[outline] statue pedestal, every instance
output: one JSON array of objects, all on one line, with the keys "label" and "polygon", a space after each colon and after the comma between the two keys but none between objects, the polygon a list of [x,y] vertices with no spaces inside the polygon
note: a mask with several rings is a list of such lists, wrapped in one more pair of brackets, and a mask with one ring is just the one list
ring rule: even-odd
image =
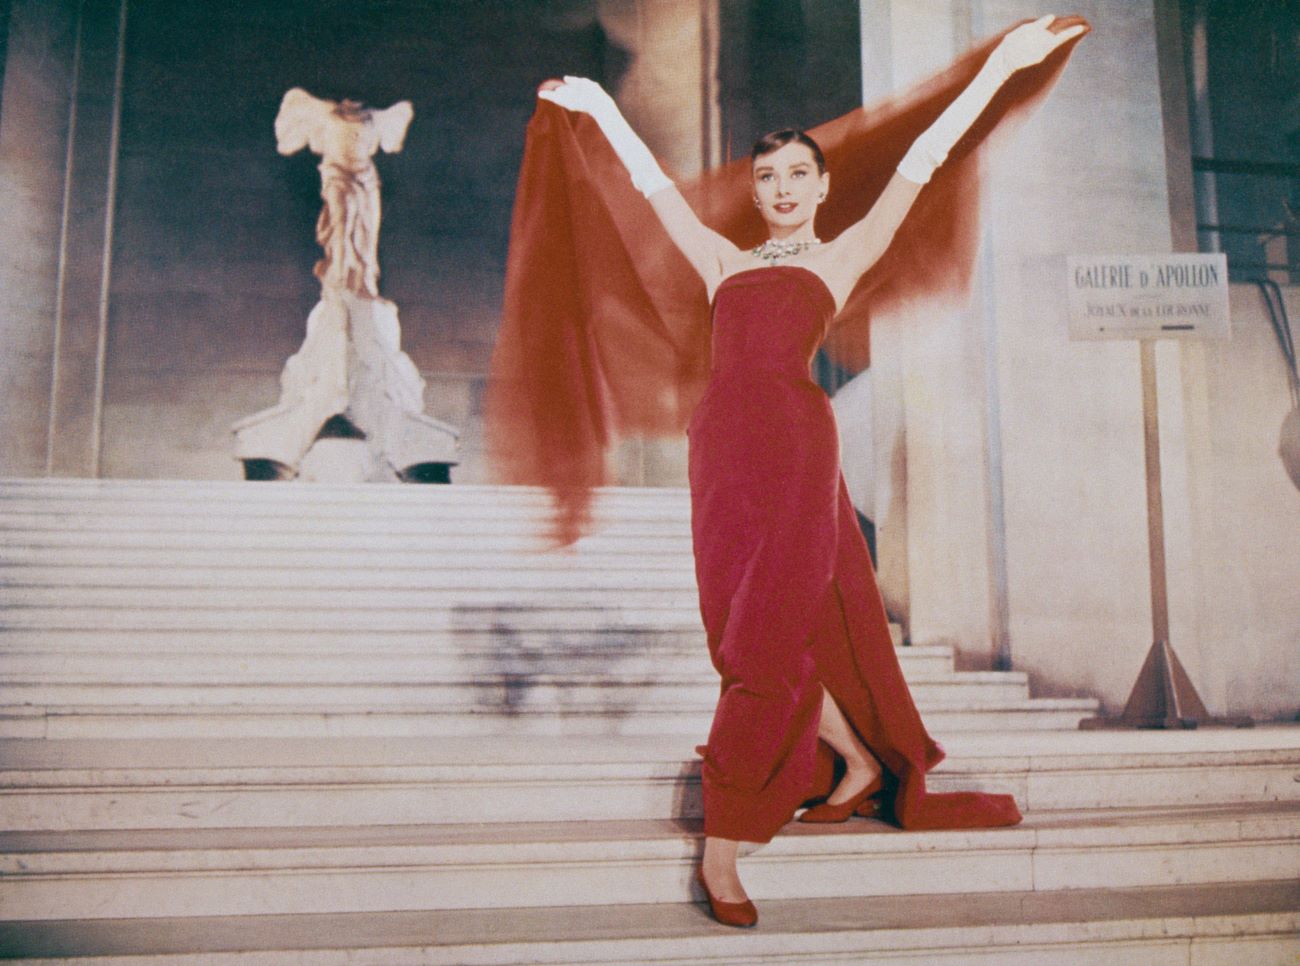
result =
[{"label": "statue pedestal", "polygon": [[328,482],[387,481],[448,481],[450,467],[456,464],[457,429],[423,414],[424,383],[410,358],[400,350],[400,329],[396,305],[382,298],[371,298],[329,288],[308,318],[306,338],[300,350],[287,361],[281,376],[281,399],[276,405],[233,424],[236,457],[244,463],[246,479],[307,479]]}]

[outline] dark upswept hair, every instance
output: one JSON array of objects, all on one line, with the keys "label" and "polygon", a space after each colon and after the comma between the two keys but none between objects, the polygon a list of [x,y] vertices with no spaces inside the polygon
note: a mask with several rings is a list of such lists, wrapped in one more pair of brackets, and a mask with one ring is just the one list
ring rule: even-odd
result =
[{"label": "dark upswept hair", "polygon": [[827,169],[823,153],[818,143],[802,130],[787,128],[774,131],[764,135],[757,140],[751,150],[751,163],[763,156],[774,152],[791,143],[799,143],[810,149],[818,166],[819,174],[825,174]]}]

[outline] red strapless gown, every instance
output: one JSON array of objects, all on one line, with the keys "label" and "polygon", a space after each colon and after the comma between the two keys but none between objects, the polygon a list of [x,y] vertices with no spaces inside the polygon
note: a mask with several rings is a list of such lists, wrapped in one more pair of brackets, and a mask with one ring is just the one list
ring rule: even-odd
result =
[{"label": "red strapless gown", "polygon": [[723,281],[713,301],[712,369],[708,388],[690,423],[690,479],[694,549],[701,608],[713,662],[721,677],[721,693],[704,757],[703,780],[706,835],[753,842],[768,842],[801,804],[832,789],[834,754],[816,739],[823,685],[888,773],[886,810],[905,829],[1011,826],[1021,817],[1012,797],[971,793],[927,794],[924,775],[944,754],[926,732],[899,667],[867,549],[840,472],[838,435],[828,397],[809,377],[809,364],[836,311],[833,299],[820,277],[801,267],[781,266],[744,271]]}]

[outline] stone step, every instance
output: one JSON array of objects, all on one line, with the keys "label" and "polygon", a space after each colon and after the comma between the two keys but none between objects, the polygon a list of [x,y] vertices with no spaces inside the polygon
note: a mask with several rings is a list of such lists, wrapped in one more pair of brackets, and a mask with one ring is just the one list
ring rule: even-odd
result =
[{"label": "stone step", "polygon": [[0,625],[7,629],[205,632],[229,630],[262,634],[276,632],[348,632],[385,633],[422,631],[430,635],[489,627],[498,636],[543,632],[558,634],[595,631],[617,635],[630,631],[655,631],[663,633],[696,633],[700,625],[698,606],[683,603],[673,607],[621,607],[615,611],[603,606],[576,605],[564,608],[522,606],[507,599],[498,602],[466,603],[452,607],[405,608],[400,610],[378,605],[372,608],[314,606],[258,608],[218,607],[184,609],[169,607],[0,606]]},{"label": "stone step", "polygon": [[[435,512],[367,518],[340,512],[336,515],[308,512],[266,516],[225,514],[211,508],[197,508],[185,513],[167,514],[142,510],[138,515],[110,511],[91,513],[62,512],[45,514],[0,513],[0,532],[13,536],[75,532],[108,536],[121,532],[165,533],[216,532],[226,529],[263,531],[283,536],[321,534],[342,536],[369,534],[378,539],[403,535],[523,534],[531,538],[528,545],[540,550],[547,546],[538,532],[549,522],[544,515],[515,513],[473,515],[461,512],[461,507],[449,506]],[[638,515],[624,513],[596,522],[588,539],[600,537],[657,536],[689,537],[688,517],[677,514]]]},{"label": "stone step", "polygon": [[[210,480],[173,480],[50,478],[0,478],[0,507],[21,505],[26,501],[42,508],[52,505],[71,506],[79,502],[89,506],[124,505],[228,506],[237,511],[250,505],[287,507],[344,505],[377,512],[398,508],[446,505],[549,509],[552,505],[551,493],[541,487],[485,484],[465,484],[418,486],[388,486],[369,483],[268,486],[258,482]],[[613,486],[594,489],[592,507],[619,506],[689,506],[689,490],[684,487],[625,487]]]},{"label": "stone step", "polygon": [[[565,577],[559,587],[529,586],[527,581],[485,587],[483,575],[474,575],[468,586],[384,587],[382,581],[359,581],[364,586],[241,586],[237,587],[77,586],[39,587],[8,585],[1,614],[23,609],[69,608],[126,610],[130,609],[175,610],[226,609],[244,611],[292,609],[365,611],[369,610],[426,612],[462,607],[567,611],[596,608],[615,615],[619,609],[642,610],[663,613],[681,612],[698,614],[698,594],[693,583],[661,576],[664,587],[649,581],[638,587],[601,587],[601,578],[592,573],[592,586],[583,586],[581,580]],[[628,574],[617,574],[626,585]]]},{"label": "stone step", "polygon": [[[410,502],[355,501],[350,498],[324,502],[318,500],[268,501],[255,491],[245,490],[242,496],[201,498],[192,500],[154,499],[125,500],[112,497],[93,497],[85,499],[17,499],[0,497],[0,520],[5,526],[64,529],[73,522],[82,525],[112,524],[117,520],[133,520],[149,528],[174,527],[201,516],[245,523],[271,522],[297,525],[314,520],[326,526],[352,521],[375,528],[407,521],[423,526],[435,521],[458,521],[494,530],[527,522],[550,523],[552,507],[548,499],[519,499],[505,492],[472,494],[455,487],[436,495],[442,498]],[[687,498],[664,501],[629,492],[625,498],[600,498],[593,506],[593,522],[596,527],[664,524],[680,526],[689,521],[690,504]]]},{"label": "stone step", "polygon": [[[86,659],[128,658],[138,654],[182,656],[187,654],[286,657],[306,654],[344,659],[364,655],[377,660],[385,656],[476,657],[484,653],[501,654],[504,650],[522,657],[534,655],[559,659],[608,656],[687,659],[695,666],[708,661],[705,634],[697,619],[694,626],[661,631],[643,628],[500,628],[472,626],[437,629],[422,627],[406,631],[340,630],[289,631],[217,629],[204,631],[133,628],[122,630],[0,627],[0,654],[35,657],[44,655],[57,662]],[[900,663],[933,671],[953,670],[954,649],[941,645],[902,645],[902,629],[896,624],[890,626]]]},{"label": "stone step", "polygon": [[175,566],[21,567],[7,570],[5,599],[17,603],[44,603],[43,595],[67,596],[71,591],[91,592],[110,602],[130,591],[171,596],[177,591],[223,591],[299,592],[303,591],[356,592],[380,590],[435,592],[439,591],[502,592],[514,593],[582,591],[621,593],[651,590],[666,594],[685,592],[694,598],[698,592],[692,569],[675,567],[609,569],[590,565],[559,567],[504,566],[487,568],[448,567],[444,560],[442,567],[377,567],[354,569],[337,564],[320,568],[270,567],[266,566],[185,568]]},{"label": "stone step", "polygon": [[675,903],[597,907],[353,913],[318,915],[89,920],[0,923],[0,945],[20,963],[45,963],[89,960],[101,966],[278,966],[336,966],[341,963],[382,963],[386,966],[621,966],[669,962],[678,966],[748,966],[766,963],[974,966],[1282,966],[1300,957],[1300,885],[1290,881],[1237,884],[1183,885],[1119,889],[953,894],[940,904],[901,896],[765,901],[758,929],[743,933],[713,924],[699,904]]},{"label": "stone step", "polygon": [[[535,671],[508,657],[485,660],[480,668],[464,668],[454,677],[387,678],[348,680],[347,674],[323,680],[309,671],[291,671],[284,679],[262,680],[254,673],[214,674],[170,682],[145,661],[133,680],[88,681],[84,675],[72,682],[51,682],[19,675],[5,666],[0,668],[0,690],[8,704],[56,710],[63,707],[116,707],[186,706],[193,709],[236,705],[251,710],[263,705],[346,708],[376,712],[423,705],[486,714],[514,715],[544,711],[562,713],[571,706],[619,708],[628,713],[670,706],[704,713],[713,710],[720,689],[716,673],[708,666],[691,675],[676,678],[657,673],[638,679],[614,660],[604,671],[585,675],[563,668]],[[964,672],[939,676],[916,675],[908,682],[914,698],[921,707],[961,702],[973,706],[1016,705],[1028,699],[1028,677],[1022,672]]]},{"label": "stone step", "polygon": [[426,533],[402,523],[387,531],[359,525],[329,533],[308,520],[299,530],[288,530],[260,525],[246,530],[222,521],[169,530],[151,530],[131,525],[127,521],[117,528],[52,530],[0,530],[5,547],[31,550],[39,554],[56,550],[84,548],[91,552],[141,550],[181,554],[197,551],[226,553],[226,561],[255,564],[262,556],[290,552],[365,554],[381,560],[389,554],[435,555],[446,565],[448,554],[473,553],[490,559],[495,554],[531,555],[537,559],[594,556],[645,555],[649,558],[667,557],[675,564],[688,565],[691,558],[691,537],[686,529],[680,533],[660,527],[635,531],[629,529],[591,534],[568,548],[550,549],[536,530],[525,527],[501,532],[487,532],[480,528],[454,528],[430,527]]},{"label": "stone step", "polygon": [[[698,823],[668,820],[321,828],[134,830],[0,833],[0,906],[6,919],[30,920],[198,915],[218,916],[677,902],[687,898],[700,844]],[[775,840],[741,859],[746,886],[754,900],[858,896],[1017,892],[1280,881],[1300,877],[1300,802],[1267,805],[1031,812],[1020,827],[992,830],[905,832],[876,821],[859,820],[827,829],[793,823]]]},{"label": "stone step", "polygon": [[[663,704],[631,710],[615,702],[583,703],[573,701],[558,709],[512,709],[508,703],[489,712],[463,707],[445,708],[426,705],[375,708],[310,704],[289,705],[169,706],[40,706],[0,704],[0,738],[180,738],[426,736],[496,736],[689,735],[700,741],[707,735],[712,717],[712,706]],[[1081,719],[1097,714],[1098,704],[1094,699],[1045,698],[983,704],[958,698],[947,701],[930,700],[917,705],[933,733],[1076,729]]]},{"label": "stone step", "polygon": [[[718,678],[703,647],[681,654],[657,650],[649,653],[609,646],[589,651],[559,648],[500,651],[479,650],[454,653],[389,653],[380,648],[343,654],[327,652],[309,655],[269,651],[222,653],[159,653],[142,650],[138,653],[17,653],[6,649],[0,637],[0,680],[29,684],[195,684],[354,683],[359,684],[470,681],[472,686],[507,678],[521,682],[542,681],[559,673],[578,682],[602,676],[616,680],[668,681],[677,680],[711,684],[716,693]],[[951,680],[952,685],[1012,681],[1016,672],[966,672],[954,678],[948,654],[913,656],[920,649],[904,648],[898,654],[908,680],[935,683]],[[1017,692],[1024,695],[1023,674]],[[997,679],[977,676],[997,673]]]},{"label": "stone step", "polygon": [[[98,479],[63,477],[28,477],[24,478],[0,478],[0,504],[24,499],[51,502],[86,500],[97,505],[109,501],[158,503],[172,501],[183,504],[207,504],[228,502],[239,507],[248,503],[298,505],[344,504],[358,506],[422,505],[451,502],[461,505],[477,502],[503,506],[518,505],[551,506],[551,494],[541,487],[487,484],[397,486],[369,483],[267,485],[261,482],[218,480]],[[649,503],[688,504],[690,492],[684,487],[641,487],[607,486],[593,490],[593,503],[597,506],[627,502],[643,505]]]},{"label": "stone step", "polygon": [[[478,679],[478,683],[504,675],[529,680],[563,674],[577,680],[613,673],[636,680],[712,678],[716,687],[717,677],[703,648],[680,654],[658,650],[647,653],[608,645],[593,651],[559,647],[498,652],[482,649],[452,653],[388,653],[380,647],[348,653],[286,653],[267,650],[253,652],[83,653],[25,653],[6,650],[0,637],[0,676],[12,682],[58,684],[85,683],[233,684],[324,683],[443,682]],[[943,674],[948,670],[938,662],[902,660],[906,673]]]},{"label": "stone step", "polygon": [[520,570],[574,572],[609,569],[694,572],[689,539],[678,539],[670,550],[655,550],[656,538],[642,538],[640,552],[592,549],[587,545],[580,551],[542,552],[484,546],[491,538],[462,537],[455,545],[441,540],[442,549],[435,549],[427,539],[412,549],[387,549],[369,544],[355,546],[311,549],[265,546],[251,559],[244,549],[222,548],[199,549],[186,542],[184,534],[175,534],[172,546],[105,547],[101,546],[21,546],[10,544],[0,546],[0,566],[11,569],[18,582],[32,582],[31,575],[47,572],[49,581],[65,580],[73,570],[88,570],[93,577],[102,568],[195,569],[218,572],[231,570],[262,574],[308,569],[320,572],[342,571],[357,574],[376,569],[397,573],[408,570],[431,571],[449,566],[448,553],[454,553],[455,569],[469,571]]},{"label": "stone step", "polygon": [[[693,736],[546,739],[442,738],[192,740],[0,740],[0,829],[39,830],[400,825],[441,823],[577,821],[700,817],[699,764]],[[941,735],[948,757],[928,777],[934,790],[974,789],[1014,794],[1023,811],[1207,805],[1300,801],[1300,728],[1263,727],[1249,731],[1137,732],[1130,733],[1046,732]]]}]

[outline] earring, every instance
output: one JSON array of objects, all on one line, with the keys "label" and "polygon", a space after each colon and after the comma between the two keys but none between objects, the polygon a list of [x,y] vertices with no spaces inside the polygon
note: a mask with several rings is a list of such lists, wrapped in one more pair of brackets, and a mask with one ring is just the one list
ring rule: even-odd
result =
[{"label": "earring", "polygon": [[761,208],[761,203],[756,196],[753,199],[753,203],[756,208]]}]

